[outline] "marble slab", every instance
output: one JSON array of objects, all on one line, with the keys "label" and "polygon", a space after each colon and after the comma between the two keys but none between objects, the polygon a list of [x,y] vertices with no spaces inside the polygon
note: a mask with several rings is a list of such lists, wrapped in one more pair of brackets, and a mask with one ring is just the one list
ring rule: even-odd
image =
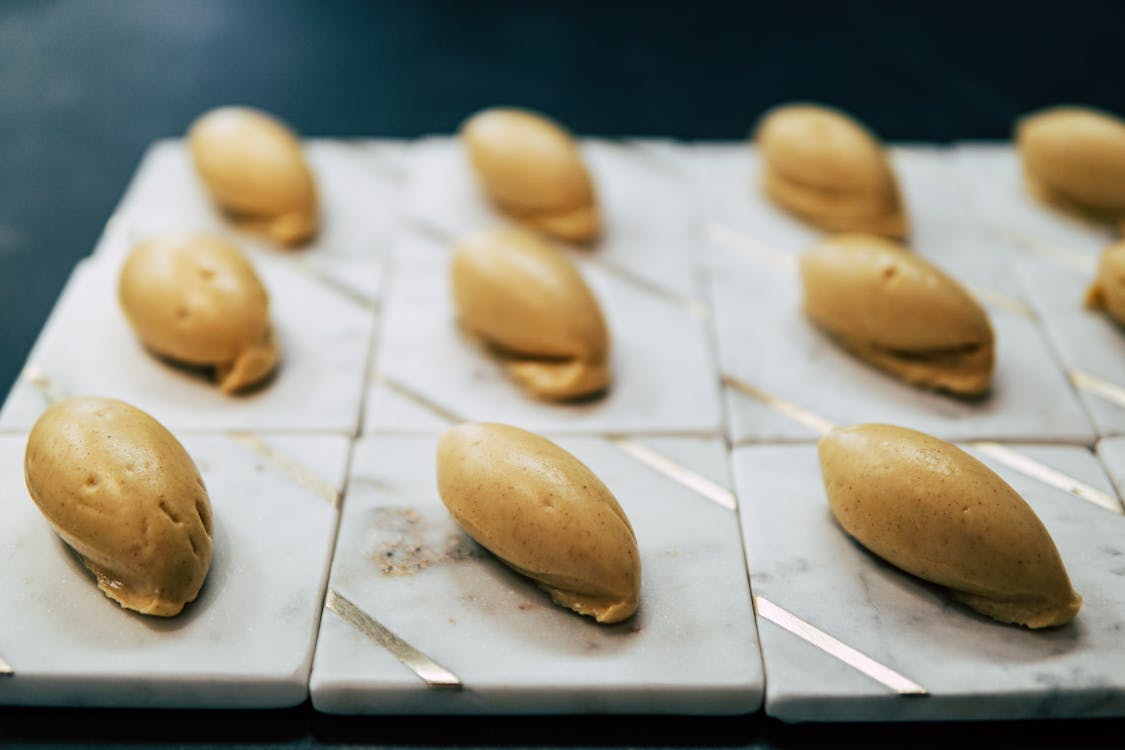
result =
[{"label": "marble slab", "polygon": [[326,274],[373,300],[378,296],[378,277],[364,272],[357,261],[371,261],[387,253],[398,226],[405,143],[391,140],[336,140],[314,139],[306,142],[306,154],[317,181],[321,212],[321,229],[310,242],[298,248],[285,249],[251,233],[240,231],[214,207],[197,177],[185,141],[177,139],[157,141],[146,152],[99,245],[97,253],[122,245],[127,248],[146,236],[166,231],[207,231],[226,236],[249,252],[285,257]]},{"label": "marble slab", "polygon": [[[1084,304],[1085,294],[1094,277],[1093,261],[1086,271],[1072,263],[1066,263],[1050,258],[1025,258],[1018,268],[1031,294],[1031,300],[1041,319],[1064,370],[1073,378],[1079,396],[1100,436],[1125,435],[1125,330],[1103,311],[1088,309]],[[1090,386],[1083,376],[1091,376],[1108,387],[1108,392]]]},{"label": "marble slab", "polygon": [[[1036,631],[1000,624],[953,602],[938,589],[883,562],[849,539],[830,516],[814,445],[748,446],[734,450],[733,465],[741,506],[741,520],[754,592],[924,687],[929,696],[902,696],[771,622],[759,620],[767,684],[766,713],[787,722],[1031,719],[1125,715],[1125,653],[1119,636],[1125,619],[1125,517],[1042,483],[976,453],[1027,500],[1053,536],[1084,606],[1075,620],[1061,628]],[[1009,446],[1038,462],[1112,494],[1112,486],[1090,451],[1073,446]]]},{"label": "marble slab", "polygon": [[[643,576],[640,611],[626,622],[605,627],[552,604],[543,592],[496,560],[461,532],[439,500],[434,482],[435,437],[381,436],[361,439],[357,444],[329,586],[408,643],[455,674],[464,686],[459,690],[431,688],[387,651],[331,611],[324,612],[310,686],[314,708],[331,713],[402,714],[486,714],[631,713],[735,714],[756,711],[762,696],[761,667],[735,513],[645,465],[610,441],[594,438],[564,438],[558,442],[590,467],[614,493],[634,526],[641,552]],[[653,439],[641,444],[728,488],[725,448],[719,440]]]},{"label": "marble slab", "polygon": [[292,706],[304,702],[338,515],[331,500],[294,481],[292,476],[274,462],[272,451],[287,457],[337,491],[343,487],[349,447],[344,436],[272,435],[261,439],[270,458],[232,436],[180,436],[207,484],[213,514],[215,543],[211,570],[198,599],[173,619],[152,618],[130,612],[104,597],[79,561],[52,531],[28,495],[22,469],[26,435],[0,435],[0,572],[0,612],[0,657],[14,669],[14,676],[0,678],[0,705],[196,708],[259,708]]},{"label": "marble slab", "polygon": [[[809,322],[800,311],[801,290],[795,264],[799,254],[822,235],[771,205],[756,187],[760,156],[752,149],[710,145],[699,152],[708,187],[706,226],[721,227],[727,239],[712,237],[708,266],[722,372],[832,422],[892,421],[950,439],[988,439],[1093,443],[1094,431],[1032,313],[1023,285],[1003,255],[991,246],[960,191],[943,150],[920,147],[895,149],[895,162],[913,225],[911,247],[968,285],[987,307],[996,334],[997,362],[992,392],[982,400],[961,399],[909,386],[849,355]],[[726,391],[730,436],[737,443],[805,440],[815,438],[817,431],[730,387]],[[738,244],[751,242],[761,249],[749,253]]]},{"label": "marble slab", "polygon": [[1112,228],[1083,219],[1053,207],[1033,197],[1027,189],[1018,154],[1011,143],[965,142],[954,147],[952,164],[962,177],[962,183],[974,204],[979,220],[997,234],[1025,245],[1047,244],[1092,257],[1115,238]]},{"label": "marble slab", "polygon": [[[255,267],[270,295],[272,320],[278,337],[282,360],[276,375],[260,389],[233,396],[222,394],[209,377],[165,363],[146,352],[135,336],[119,306],[116,293],[122,254],[111,250],[78,264],[28,359],[49,376],[65,393],[119,397],[146,410],[172,430],[319,430],[353,434],[357,433],[368,358],[376,317],[372,307],[326,280],[281,257],[254,256]],[[41,393],[28,382],[17,381],[0,413],[0,431],[28,430],[45,406]]]},{"label": "marble slab", "polygon": [[1118,437],[1101,439],[1096,446],[1096,452],[1114,485],[1117,489],[1119,497],[1125,498],[1125,437]]},{"label": "marble slab", "polygon": [[[668,433],[719,434],[722,428],[719,386],[707,321],[675,301],[637,285],[579,255],[576,260],[603,309],[610,330],[613,383],[607,395],[587,402],[564,404],[536,401],[505,375],[500,361],[464,334],[455,321],[449,278],[447,244],[419,233],[405,233],[399,237],[413,261],[399,263],[387,290],[363,428],[365,433],[388,431],[426,433],[433,431],[433,415],[417,408],[420,403],[434,405],[455,419],[502,421],[539,431],[591,434],[618,433]],[[408,387],[414,398],[385,386],[387,380]]]},{"label": "marble slab", "polygon": [[[581,149],[597,191],[604,227],[602,239],[580,252],[592,261],[685,300],[698,300],[702,294],[695,261],[702,247],[698,233],[698,197],[689,188],[686,149],[670,141],[582,139]],[[457,138],[427,138],[414,145],[409,152],[403,212],[406,223],[416,229],[451,240],[470,232],[511,222],[491,206],[480,187]],[[409,257],[408,253],[398,253],[399,258]]]}]

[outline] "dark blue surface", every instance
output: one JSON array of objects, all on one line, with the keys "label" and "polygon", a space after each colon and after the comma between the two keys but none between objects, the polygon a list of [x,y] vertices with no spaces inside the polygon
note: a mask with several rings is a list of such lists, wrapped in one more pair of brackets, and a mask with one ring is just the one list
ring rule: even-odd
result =
[{"label": "dark blue surface", "polygon": [[[0,3],[0,392],[6,393],[76,260],[89,252],[148,142],[180,133],[202,111],[223,103],[248,103],[273,111],[307,135],[404,136],[452,131],[466,115],[488,104],[519,104],[549,112],[580,133],[743,139],[764,109],[780,101],[813,98],[853,112],[889,140],[1006,139],[1018,114],[1063,101],[1087,103],[1125,114],[1125,3],[569,2],[268,2],[264,0],[41,2]],[[0,709],[0,744],[146,743],[355,744],[416,745],[609,744],[816,747],[848,741],[870,747],[947,748],[958,744],[1037,747],[1122,747],[1125,722],[1070,722],[910,727],[785,727],[763,719],[714,720],[656,718],[348,720],[316,716],[307,708],[266,713],[37,711]]]}]

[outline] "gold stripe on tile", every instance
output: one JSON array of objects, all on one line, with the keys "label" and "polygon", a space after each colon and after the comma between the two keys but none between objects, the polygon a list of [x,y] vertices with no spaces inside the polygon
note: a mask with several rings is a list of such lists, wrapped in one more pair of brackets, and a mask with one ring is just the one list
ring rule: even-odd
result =
[{"label": "gold stripe on tile", "polygon": [[1124,513],[1121,504],[1112,495],[1063,473],[1012,449],[993,442],[973,442],[971,445],[982,453],[1011,468],[1056,489],[1072,494],[1105,509],[1120,514]]},{"label": "gold stripe on tile", "polygon": [[966,284],[971,293],[986,306],[1003,310],[1033,320],[1037,318],[1037,314],[1028,304],[1017,298],[985,287],[981,287],[973,284]]},{"label": "gold stripe on tile", "polygon": [[602,256],[588,256],[587,262],[604,270],[652,296],[659,298],[684,310],[689,314],[698,319],[706,319],[709,315],[709,308],[699,300],[679,294],[663,287]]},{"label": "gold stripe on tile", "polygon": [[1082,371],[1071,371],[1068,378],[1075,387],[1100,397],[1118,406],[1125,408],[1125,388],[1106,380]]},{"label": "gold stripe on tile", "polygon": [[749,397],[759,401],[800,423],[821,434],[825,434],[835,427],[834,423],[798,405],[767,393],[740,379],[729,375],[722,375],[723,384]]},{"label": "gold stripe on tile", "polygon": [[334,590],[328,590],[325,607],[389,652],[426,683],[429,687],[447,689],[460,689],[464,686],[457,676],[397,636],[345,597]]},{"label": "gold stripe on tile", "polygon": [[23,380],[38,390],[46,402],[49,404],[67,397],[65,390],[39,366],[33,363],[28,363],[20,374]]},{"label": "gold stripe on tile", "polygon": [[14,676],[14,671],[10,665],[0,657],[0,677],[9,677]]},{"label": "gold stripe on tile", "polygon": [[440,244],[447,249],[451,249],[456,238],[453,232],[428,221],[415,218],[408,219],[408,226],[412,228],[419,233]]},{"label": "gold stripe on tile", "polygon": [[340,494],[335,487],[316,474],[302,466],[288,456],[275,449],[255,434],[246,432],[231,432],[230,437],[237,442],[266,461],[276,469],[303,487],[311,491],[337,508],[340,500]]},{"label": "gold stripe on tile", "polygon": [[730,510],[737,509],[737,502],[734,493],[700,474],[680,464],[663,454],[629,438],[621,437],[611,437],[610,440],[619,448],[633,458],[717,504]]},{"label": "gold stripe on tile", "polygon": [[293,265],[299,272],[328,289],[349,300],[361,307],[368,309],[376,309],[380,306],[378,301],[370,296],[306,262],[298,262]]},{"label": "gold stripe on tile", "polygon": [[704,223],[703,231],[707,239],[720,246],[747,254],[757,261],[781,271],[793,271],[797,269],[798,261],[795,256],[779,251],[740,232],[722,223],[712,220]]},{"label": "gold stripe on tile", "polygon": [[900,695],[924,696],[930,694],[924,687],[895,671],[878,662],[761,596],[755,596],[755,604],[758,615],[834,657]]},{"label": "gold stripe on tile", "polygon": [[465,419],[426,396],[398,381],[383,375],[378,375],[373,379],[376,383],[385,385],[390,390],[424,408],[445,421],[455,424],[466,421]]},{"label": "gold stripe on tile", "polygon": [[1089,276],[1094,273],[1097,261],[1095,257],[1089,256],[1054,243],[1031,237],[1014,230],[997,230],[998,236],[1067,266],[1077,273]]}]

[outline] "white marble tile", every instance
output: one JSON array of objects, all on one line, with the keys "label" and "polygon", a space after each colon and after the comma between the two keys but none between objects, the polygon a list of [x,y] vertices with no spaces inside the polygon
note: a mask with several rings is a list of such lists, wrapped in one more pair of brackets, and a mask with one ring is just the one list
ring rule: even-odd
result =
[{"label": "white marble tile", "polygon": [[1026,187],[1018,154],[1011,143],[968,142],[955,145],[952,164],[963,178],[966,192],[971,198],[980,221],[1001,236],[1017,238],[1019,242],[1046,243],[1083,255],[1094,256],[1114,238],[1112,229],[1071,215],[1050,206],[1034,198]]},{"label": "white marble tile", "polygon": [[1125,437],[1118,436],[1100,440],[1096,447],[1096,452],[1118,493],[1118,497],[1125,498]]},{"label": "white marble tile", "polygon": [[[721,370],[777,398],[784,399],[834,423],[883,421],[906,425],[948,439],[1044,440],[1093,444],[1093,429],[1034,321],[1003,307],[988,308],[996,336],[996,367],[991,392],[981,400],[961,399],[908,385],[847,353],[801,313],[801,288],[796,269],[778,269],[730,251],[724,259],[716,258],[711,275]],[[728,387],[726,395],[731,437],[736,443],[813,439],[818,433],[767,405]]]},{"label": "white marble tile", "polygon": [[1073,377],[1091,376],[1109,385],[1110,389],[1121,392],[1118,396],[1106,395],[1079,380],[1075,381],[1078,394],[1100,436],[1125,435],[1125,335],[1125,329],[1112,320],[1104,311],[1087,309],[1084,304],[1085,294],[1094,277],[1092,263],[1088,272],[1072,264],[1045,257],[1026,257],[1018,269],[1027,286],[1032,303],[1039,315],[1063,369]]},{"label": "white marble tile", "polygon": [[[215,538],[212,566],[199,598],[174,619],[151,618],[126,611],[104,596],[79,561],[54,534],[26,492],[22,467],[26,435],[0,435],[0,562],[5,582],[0,588],[0,657],[13,667],[15,676],[0,679],[0,705],[214,708],[283,707],[304,701],[338,515],[331,501],[298,484],[274,463],[229,436],[180,436],[205,480],[212,506]],[[272,435],[263,439],[272,450],[282,453],[335,489],[342,488],[350,446],[343,436]]]},{"label": "white marble tile", "polygon": [[[582,258],[576,259],[604,311],[610,331],[613,383],[607,395],[587,402],[560,404],[535,400],[504,374],[500,361],[467,337],[455,323],[446,252],[440,243],[414,234],[407,241],[416,244],[413,262],[400,263],[388,288],[374,365],[377,376],[391,379],[462,419],[510,422],[532,430],[589,434],[616,433],[673,433],[718,434],[721,430],[719,387],[706,322],[667,298],[644,289]],[[367,408],[363,431],[430,432],[432,419],[411,417],[406,408],[387,404],[402,397],[379,391],[376,381]]]},{"label": "white marble tile", "polygon": [[[684,163],[684,148],[667,141],[637,140],[616,141],[583,139],[582,150],[596,187],[603,223],[603,237],[588,248],[579,249],[577,254],[683,299],[699,300],[702,294],[696,261],[703,247],[698,234],[698,197],[688,188],[688,165]],[[406,222],[414,228],[444,238],[447,242],[470,232],[511,222],[491,206],[476,181],[457,138],[430,138],[417,143],[409,152],[404,203]],[[402,246],[398,258],[409,258],[409,247]]]},{"label": "white marble tile", "polygon": [[[604,627],[552,604],[542,591],[498,562],[460,532],[437,496],[434,480],[435,437],[384,436],[364,439],[357,443],[330,585],[404,640],[457,675],[465,687],[456,691],[431,689],[391,655],[329,610],[324,613],[310,687],[315,708],[332,713],[503,713],[660,713],[729,714],[755,711],[762,696],[761,668],[735,514],[647,467],[609,441],[594,438],[562,439],[559,444],[584,461],[614,492],[635,529],[642,558],[643,576],[640,611],[625,623]],[[653,439],[644,444],[729,487],[724,449],[719,441]]]},{"label": "white marble tile", "polygon": [[[327,430],[350,434],[357,432],[375,313],[371,308],[338,287],[284,259],[255,255],[254,264],[271,297],[271,315],[279,341],[282,359],[275,377],[260,389],[233,396],[223,394],[208,378],[155,359],[141,346],[120,309],[116,294],[121,255],[109,250],[78,265],[29,357],[67,393],[118,397],[144,409],[173,430]],[[15,385],[0,415],[0,430],[28,430],[45,406],[40,392],[22,380]]]},{"label": "white marble tile", "polygon": [[[1048,486],[977,454],[1023,495],[1050,531],[1084,604],[1076,620],[1060,628],[1038,632],[1001,624],[954,603],[938,589],[886,564],[849,539],[833,520],[827,505],[814,445],[743,447],[734,451],[734,474],[741,504],[741,519],[754,592],[928,689],[929,696],[901,696],[771,622],[759,620],[767,683],[766,712],[789,722],[1014,719],[1125,715],[1125,651],[1120,646],[1120,632],[1125,623],[1125,518]],[[1113,492],[1104,471],[1088,450],[1074,446],[1009,446],[1035,460],[1107,492]]]}]

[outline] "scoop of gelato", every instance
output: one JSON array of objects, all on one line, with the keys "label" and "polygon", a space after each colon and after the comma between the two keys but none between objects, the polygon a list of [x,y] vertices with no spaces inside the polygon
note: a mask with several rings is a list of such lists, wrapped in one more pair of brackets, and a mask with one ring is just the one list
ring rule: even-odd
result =
[{"label": "scoop of gelato", "polygon": [[437,477],[439,493],[450,513],[470,536],[511,568],[536,581],[558,604],[603,623],[619,622],[633,615],[638,607],[641,578],[640,558],[633,529],[613,494],[588,468],[569,453],[543,437],[503,424],[467,423],[447,430],[440,438],[437,453]]},{"label": "scoop of gelato", "polygon": [[82,396],[55,402],[38,419],[29,436],[25,456],[25,480],[32,499],[60,537],[75,550],[106,596],[127,608],[145,614],[168,617],[178,614],[188,602],[195,600],[209,571],[212,551],[212,515],[207,490],[193,462],[177,439],[148,414],[118,400]]},{"label": "scoop of gelato", "polygon": [[951,597],[996,620],[1038,628],[1061,626],[1075,617],[1083,600],[1073,589],[1053,539],[1029,505],[993,471],[954,445],[916,431],[890,425],[865,424],[831,430],[819,443],[818,452],[829,505],[842,529],[875,554],[907,572],[948,589]]}]

